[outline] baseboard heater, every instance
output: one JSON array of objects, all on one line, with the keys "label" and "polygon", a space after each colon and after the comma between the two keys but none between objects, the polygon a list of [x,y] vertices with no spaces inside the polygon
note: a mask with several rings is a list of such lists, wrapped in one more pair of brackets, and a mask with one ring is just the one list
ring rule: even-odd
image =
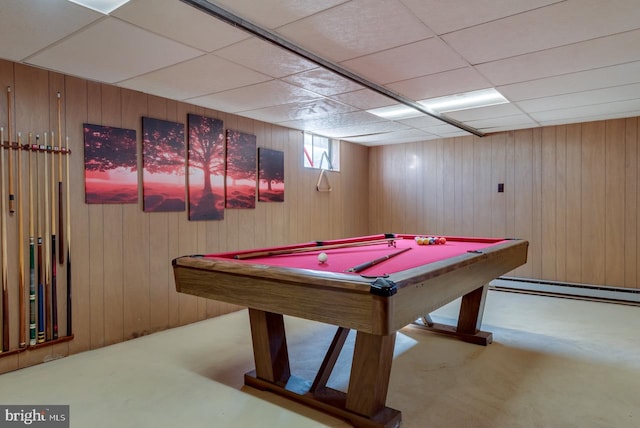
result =
[{"label": "baseboard heater", "polygon": [[601,301],[624,304],[640,305],[640,289],[634,289],[593,285],[585,284],[569,283],[510,277],[501,277],[490,282],[490,288],[497,290],[520,292],[553,296],[588,300]]}]

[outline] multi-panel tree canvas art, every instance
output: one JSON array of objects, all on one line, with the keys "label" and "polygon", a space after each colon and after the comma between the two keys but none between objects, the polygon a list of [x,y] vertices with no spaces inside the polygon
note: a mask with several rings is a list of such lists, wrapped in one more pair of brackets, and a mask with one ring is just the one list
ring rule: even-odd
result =
[{"label": "multi-panel tree canvas art", "polygon": [[227,130],[227,144],[226,199],[226,208],[255,208],[256,198],[256,136],[237,131]]},{"label": "multi-panel tree canvas art", "polygon": [[142,121],[143,136],[142,141],[143,165],[143,211],[150,212],[185,211],[185,154],[184,124],[144,117]]},{"label": "multi-panel tree canvas art", "polygon": [[188,184],[189,220],[220,220],[224,218],[225,196],[224,190],[225,164],[225,145],[223,125],[222,120],[197,115],[188,114]]},{"label": "multi-panel tree canvas art", "polygon": [[258,200],[261,202],[284,202],[284,152],[265,148],[259,148],[258,161],[259,178],[258,181]]},{"label": "multi-panel tree canvas art", "polygon": [[88,124],[84,124],[85,192],[86,203],[92,204],[127,203],[138,203],[137,146],[135,130]]}]

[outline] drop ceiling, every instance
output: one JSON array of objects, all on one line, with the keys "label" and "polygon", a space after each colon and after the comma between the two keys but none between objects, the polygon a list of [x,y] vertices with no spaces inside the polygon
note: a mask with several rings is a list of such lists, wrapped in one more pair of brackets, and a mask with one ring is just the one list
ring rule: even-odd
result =
[{"label": "drop ceiling", "polygon": [[[385,120],[366,110],[398,104],[397,98],[414,101],[494,87],[510,101],[506,104],[445,113],[445,117],[483,133],[640,115],[640,6],[637,0],[320,0],[221,0],[209,2],[372,84],[363,85],[218,19],[180,0],[133,0],[106,15],[65,0],[4,0],[0,5],[0,58],[135,90],[288,127],[371,146],[471,135],[465,130],[427,115],[404,120]],[[375,91],[376,86],[399,96],[395,99]]]}]

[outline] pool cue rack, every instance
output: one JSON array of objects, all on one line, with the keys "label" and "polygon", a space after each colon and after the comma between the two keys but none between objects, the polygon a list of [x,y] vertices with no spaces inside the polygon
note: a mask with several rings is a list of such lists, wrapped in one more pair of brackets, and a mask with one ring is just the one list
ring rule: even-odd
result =
[{"label": "pool cue rack", "polygon": [[[69,221],[69,209],[62,210],[63,201],[69,197],[68,192],[62,193],[62,182],[69,180],[63,176],[63,163],[69,168],[68,158],[71,154],[67,137],[64,148],[60,137],[54,132],[33,133],[10,135],[3,126],[0,130],[0,149],[2,153],[0,169],[2,231],[0,230],[3,282],[1,315],[2,325],[2,346],[0,358],[72,340],[73,336],[69,321],[65,333],[59,335],[57,307],[59,302],[66,298],[68,311],[67,320],[70,316],[70,270],[61,268],[65,263],[64,257],[56,257],[56,249],[63,250],[65,242],[68,247],[70,236],[64,236],[62,228],[63,220]],[[61,242],[55,243],[56,224]],[[57,276],[64,271],[69,272],[67,277]],[[67,281],[68,287],[62,287],[62,278]]]}]

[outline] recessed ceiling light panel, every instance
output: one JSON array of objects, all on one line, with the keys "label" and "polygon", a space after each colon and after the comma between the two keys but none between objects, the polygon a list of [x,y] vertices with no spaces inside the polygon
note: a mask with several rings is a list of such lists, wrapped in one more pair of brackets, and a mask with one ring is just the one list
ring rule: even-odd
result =
[{"label": "recessed ceiling light panel", "polygon": [[418,101],[418,103],[433,111],[441,113],[476,108],[508,103],[509,101],[495,89],[491,88],[481,90],[441,97]]},{"label": "recessed ceiling light panel", "polygon": [[107,14],[118,8],[131,0],[68,0],[72,2],[102,13]]},{"label": "recessed ceiling light panel", "polygon": [[425,114],[411,107],[399,104],[390,106],[367,110],[367,112],[375,115],[385,119],[394,120],[399,120],[422,116]]}]

